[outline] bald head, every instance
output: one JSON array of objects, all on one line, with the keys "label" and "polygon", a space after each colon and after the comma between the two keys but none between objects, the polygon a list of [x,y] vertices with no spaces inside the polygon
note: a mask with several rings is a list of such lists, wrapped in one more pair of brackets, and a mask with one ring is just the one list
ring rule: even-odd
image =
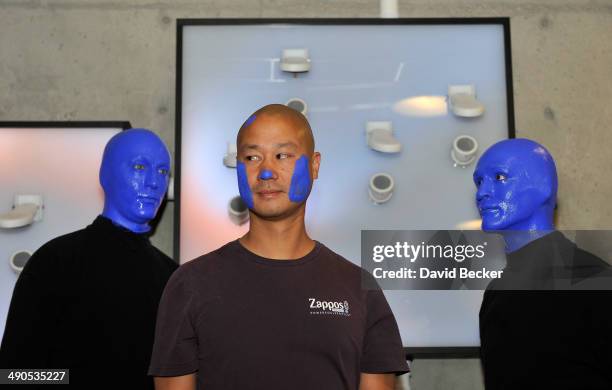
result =
[{"label": "bald head", "polygon": [[306,151],[311,155],[314,151],[315,143],[311,127],[303,114],[283,104],[271,104],[262,107],[256,111],[244,122],[239,131],[237,137],[237,144],[240,145],[245,131],[265,131],[267,126],[258,126],[262,121],[269,122],[275,122],[281,124],[295,132],[296,137],[304,147]]}]

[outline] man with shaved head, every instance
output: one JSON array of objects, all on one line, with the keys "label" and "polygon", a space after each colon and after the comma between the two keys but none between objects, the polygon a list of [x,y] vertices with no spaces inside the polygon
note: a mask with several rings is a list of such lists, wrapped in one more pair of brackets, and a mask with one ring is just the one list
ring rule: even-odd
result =
[{"label": "man with shaved head", "polygon": [[321,155],[314,150],[314,138],[309,123],[302,114],[283,105],[273,104],[259,109],[246,120],[238,132],[237,178],[239,192],[250,213],[249,231],[243,236],[214,251],[181,266],[167,284],[160,304],[153,355],[149,374],[155,376],[156,389],[225,390],[242,389],[393,390],[396,376],[408,371],[396,321],[381,290],[362,290],[362,277],[373,283],[373,278],[358,267],[309,236],[305,227],[306,202],[319,171]]}]

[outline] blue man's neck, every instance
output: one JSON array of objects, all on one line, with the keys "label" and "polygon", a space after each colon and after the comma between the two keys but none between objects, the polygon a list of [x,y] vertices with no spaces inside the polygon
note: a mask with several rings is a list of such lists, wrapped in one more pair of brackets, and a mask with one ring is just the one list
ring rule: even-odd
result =
[{"label": "blue man's neck", "polygon": [[123,216],[113,207],[105,203],[104,209],[102,215],[103,216],[111,220],[115,224],[122,227],[135,233],[144,233],[149,232],[151,228],[148,223],[148,221],[141,223],[136,222],[128,220]]},{"label": "blue man's neck", "polygon": [[540,238],[556,230],[553,223],[553,209],[549,207],[543,206],[527,219],[510,226],[500,232],[504,238],[506,245],[506,253],[511,253],[525,246],[531,242]]}]

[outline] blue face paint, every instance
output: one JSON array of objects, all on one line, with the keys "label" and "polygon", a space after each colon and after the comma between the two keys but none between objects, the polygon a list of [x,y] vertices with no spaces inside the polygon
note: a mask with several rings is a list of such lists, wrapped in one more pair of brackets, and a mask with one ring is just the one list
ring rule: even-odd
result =
[{"label": "blue face paint", "polygon": [[289,193],[289,199],[293,202],[301,202],[307,199],[310,192],[312,182],[311,181],[308,166],[309,161],[306,155],[302,155],[295,163],[294,172],[291,179],[291,183]]},{"label": "blue face paint", "polygon": [[244,162],[238,161],[237,164],[237,175],[239,192],[242,199],[250,209],[254,207],[252,193],[249,185],[248,178],[246,172],[246,167]]},{"label": "blue face paint", "polygon": [[[291,180],[291,182],[288,196],[291,202],[301,202],[307,199],[310,191],[312,182],[311,183],[308,167],[308,159],[304,154],[295,162],[294,171]],[[238,161],[237,166],[237,171],[238,185],[241,198],[247,205],[250,209],[254,207],[253,196],[249,185],[244,162]],[[273,173],[269,170],[265,169],[260,174],[260,179],[267,180],[273,177]]]},{"label": "blue face paint", "polygon": [[242,127],[246,127],[250,125],[255,121],[257,115],[253,114],[246,120]]},{"label": "blue face paint", "polygon": [[[532,232],[546,232],[554,229],[553,218],[557,189],[557,177],[555,164],[553,159],[546,149],[537,143],[526,139],[512,139],[499,142],[493,145],[480,157],[473,176],[477,188],[476,203],[482,219],[482,230],[487,231]],[[530,239],[537,238],[537,233],[521,240],[516,240],[513,250],[527,243]]]},{"label": "blue face paint", "polygon": [[260,177],[260,179],[265,180],[271,179],[273,177],[273,173],[269,170],[265,169],[261,172]]},{"label": "blue face paint", "polygon": [[154,218],[165,195],[168,186],[170,163],[170,155],[162,140],[154,133],[146,129],[130,129],[115,135],[108,143],[105,148],[100,169],[100,182],[104,190],[105,196],[104,209],[102,215],[110,219],[115,223],[137,233],[145,232],[150,230],[149,221]]}]

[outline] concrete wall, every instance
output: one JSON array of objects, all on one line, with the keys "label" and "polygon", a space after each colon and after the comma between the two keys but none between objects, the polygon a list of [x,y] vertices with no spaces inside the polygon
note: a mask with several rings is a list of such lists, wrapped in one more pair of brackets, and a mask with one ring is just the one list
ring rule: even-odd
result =
[{"label": "concrete wall", "polygon": [[[134,126],[151,128],[158,132],[170,147],[174,147],[175,22],[176,18],[262,17],[378,17],[378,0],[130,0],[0,0],[0,120],[130,120]],[[612,223],[612,204],[605,199],[612,191],[612,181],[608,179],[612,170],[610,124],[612,120],[612,38],[612,1],[562,0],[522,1],[428,0],[400,1],[400,17],[476,17],[511,16],[512,48],[517,135],[534,139],[546,145],[556,158],[560,177],[558,225],[562,228],[608,228]],[[417,360],[414,365],[413,389],[477,389],[482,387],[479,360]],[[169,204],[154,237],[155,244],[168,254],[172,253],[173,204]]]}]

